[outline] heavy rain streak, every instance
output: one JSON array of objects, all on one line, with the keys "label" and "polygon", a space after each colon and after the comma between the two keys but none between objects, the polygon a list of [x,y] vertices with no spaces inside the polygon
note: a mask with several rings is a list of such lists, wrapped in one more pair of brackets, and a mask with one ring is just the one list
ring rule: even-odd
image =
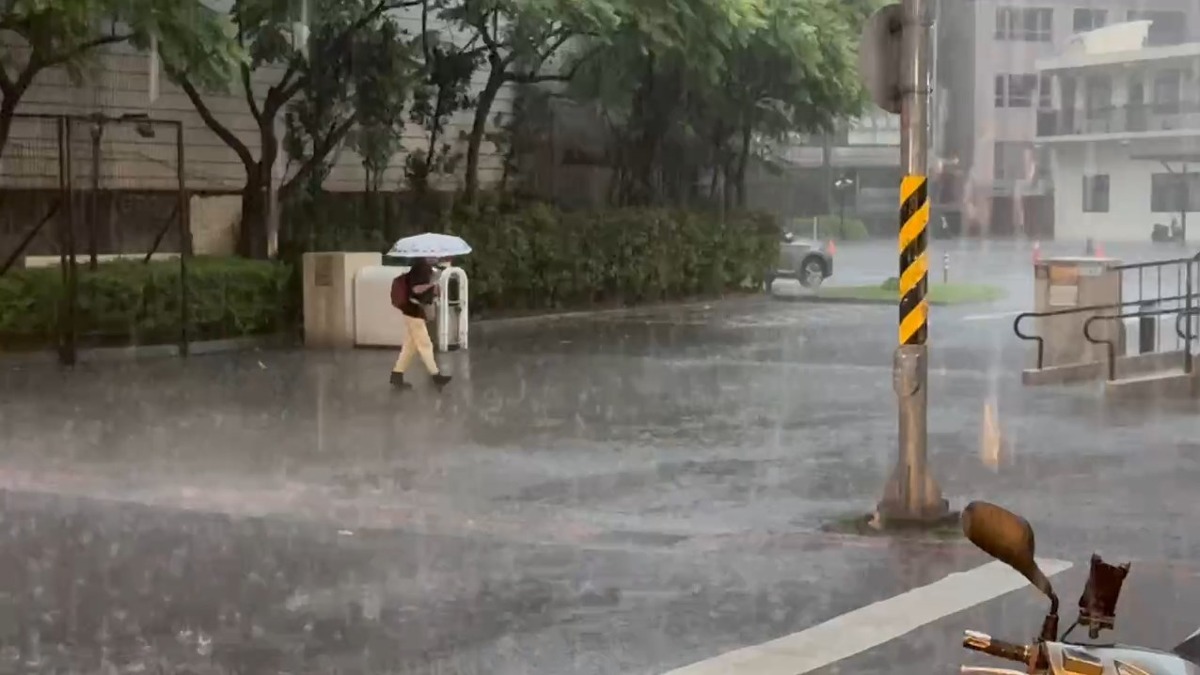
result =
[{"label": "heavy rain streak", "polygon": [[1200,669],[1200,203],[1200,2],[1180,0],[0,0],[0,675],[1064,675],[1196,675]]}]

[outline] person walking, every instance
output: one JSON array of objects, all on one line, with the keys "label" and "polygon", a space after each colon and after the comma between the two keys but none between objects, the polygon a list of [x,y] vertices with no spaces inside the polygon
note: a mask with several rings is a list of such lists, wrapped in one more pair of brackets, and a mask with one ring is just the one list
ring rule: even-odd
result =
[{"label": "person walking", "polygon": [[432,304],[439,291],[434,275],[432,260],[419,257],[406,274],[400,276],[393,282],[392,297],[393,304],[402,312],[406,333],[402,347],[393,369],[390,380],[393,387],[400,389],[410,389],[412,385],[405,381],[405,372],[415,356],[419,355],[433,382],[440,388],[450,382],[451,377],[441,373],[435,359],[433,344],[428,330],[425,306]]}]

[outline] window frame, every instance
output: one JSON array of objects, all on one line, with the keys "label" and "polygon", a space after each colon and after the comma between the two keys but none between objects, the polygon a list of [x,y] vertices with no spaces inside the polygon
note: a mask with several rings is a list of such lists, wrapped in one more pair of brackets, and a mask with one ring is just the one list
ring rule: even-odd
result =
[{"label": "window frame", "polygon": [[[1109,174],[1083,174],[1082,179],[1082,192],[1081,197],[1083,213],[1109,213],[1111,205],[1111,180]],[[1098,189],[1103,191],[1098,193]]]},{"label": "window frame", "polygon": [[[1157,172],[1151,174],[1150,209],[1152,213],[1161,214],[1177,214],[1181,212],[1179,201],[1181,192],[1177,192],[1183,184],[1184,177],[1192,184],[1187,186],[1187,192],[1188,202],[1186,212],[1191,213],[1200,212],[1200,173],[1186,173]],[[1162,185],[1163,181],[1176,185]]]},{"label": "window frame", "polygon": [[1015,7],[996,7],[995,22],[995,39],[1003,41],[1044,42],[1053,42],[1054,11],[1053,7]]},{"label": "window frame", "polygon": [[[1073,9],[1072,22],[1073,32],[1076,34],[1087,32],[1101,28],[1108,24],[1108,9],[1078,7]],[[1080,17],[1088,17],[1087,21],[1081,21]],[[1084,24],[1088,27],[1080,27]],[[1099,18],[1098,22],[1095,20]]]},{"label": "window frame", "polygon": [[[1029,151],[1034,151],[1035,171],[1035,179],[1043,177],[1044,173],[1035,143],[1031,141],[994,141],[993,146],[993,181],[1000,182],[1016,182],[1026,180],[1026,156]],[[1014,150],[1016,159],[1012,162],[1017,168],[1016,175],[1010,175],[1006,168],[1009,164],[1008,159],[1010,159],[1001,149],[1010,148]]]},{"label": "window frame", "polygon": [[1038,75],[1031,73],[1003,73],[995,75],[994,86],[994,107],[1001,108],[1026,109],[1035,107],[1035,101],[1040,103],[1040,88]]},{"label": "window frame", "polygon": [[1187,13],[1179,10],[1127,10],[1126,21],[1148,20],[1152,22],[1147,34],[1146,47],[1167,46],[1187,43],[1187,30],[1188,22]]},{"label": "window frame", "polygon": [[1044,74],[1038,77],[1038,110],[1054,110],[1054,98],[1053,75]]}]

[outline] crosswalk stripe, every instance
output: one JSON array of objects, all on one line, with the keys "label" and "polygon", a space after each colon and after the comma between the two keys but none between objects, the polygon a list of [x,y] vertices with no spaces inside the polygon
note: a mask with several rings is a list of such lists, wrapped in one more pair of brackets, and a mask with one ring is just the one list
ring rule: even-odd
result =
[{"label": "crosswalk stripe", "polygon": [[[758,645],[736,650],[671,671],[667,675],[802,675],[880,645],[939,619],[1028,586],[1028,581],[1001,562],[992,562],[966,572],[952,574],[936,582],[850,612],[803,631]],[[1044,558],[1038,562],[1048,577],[1072,568],[1071,562]]]}]

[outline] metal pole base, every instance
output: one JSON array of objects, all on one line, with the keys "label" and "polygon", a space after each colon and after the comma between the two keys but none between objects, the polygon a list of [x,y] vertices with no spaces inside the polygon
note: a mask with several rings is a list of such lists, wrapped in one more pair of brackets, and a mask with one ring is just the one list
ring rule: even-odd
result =
[{"label": "metal pole base", "polygon": [[894,388],[899,402],[899,460],[891,476],[885,485],[883,496],[877,507],[876,521],[886,526],[888,522],[899,523],[943,522],[950,514],[948,502],[942,498],[941,489],[929,471],[926,463],[927,445],[926,413],[927,409],[928,349],[927,345],[902,345],[896,350],[894,364]]}]

